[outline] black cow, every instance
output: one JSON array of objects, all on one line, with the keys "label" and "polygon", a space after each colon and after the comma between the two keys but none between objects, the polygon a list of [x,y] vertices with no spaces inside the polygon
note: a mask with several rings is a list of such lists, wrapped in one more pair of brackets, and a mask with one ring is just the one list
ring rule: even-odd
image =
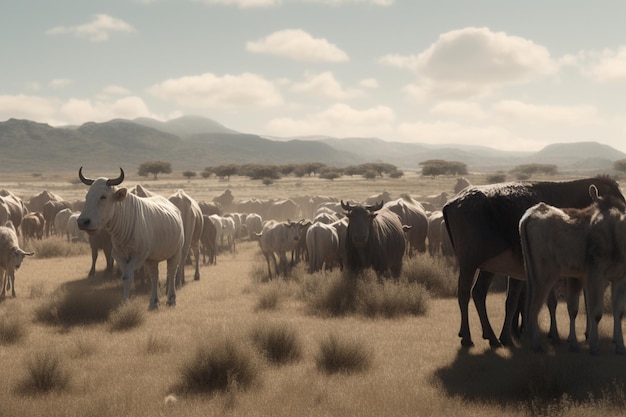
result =
[{"label": "black cow", "polygon": [[[594,184],[602,195],[613,195],[625,201],[617,182],[607,176],[598,177],[559,182],[540,181],[503,183],[481,186],[470,186],[454,197],[443,208],[443,212],[448,234],[453,245],[459,266],[458,291],[458,300],[461,313],[461,324],[459,334],[463,346],[473,346],[469,326],[468,307],[470,296],[472,296],[478,312],[483,330],[483,338],[488,339],[491,346],[500,346],[501,342],[507,345],[511,344],[511,331],[514,314],[518,304],[519,293],[526,279],[519,235],[519,221],[526,210],[537,203],[542,202],[558,207],[584,208],[592,203],[588,188]],[[499,340],[495,335],[488,319],[485,302],[488,288],[493,278],[497,272],[516,279],[509,279],[509,293],[507,297],[505,322]],[[477,280],[474,279],[477,268],[480,270]]]},{"label": "black cow", "polygon": [[399,278],[402,267],[402,259],[406,248],[404,230],[399,218],[396,214],[387,209],[382,209],[383,205],[382,201],[378,204],[371,206],[352,205],[341,201],[342,208],[347,211],[348,223],[345,244],[348,269],[357,273],[368,267],[372,267],[378,275],[386,275],[390,273],[392,277]]}]

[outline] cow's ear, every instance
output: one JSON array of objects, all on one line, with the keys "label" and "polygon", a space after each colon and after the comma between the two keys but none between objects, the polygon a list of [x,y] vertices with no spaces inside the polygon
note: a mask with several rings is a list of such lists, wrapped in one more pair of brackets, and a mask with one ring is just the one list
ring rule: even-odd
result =
[{"label": "cow's ear", "polygon": [[370,213],[370,219],[373,220],[378,214],[379,213]]},{"label": "cow's ear", "polygon": [[127,195],[127,188],[123,187],[115,191],[114,195],[114,201],[121,201],[125,199]]}]

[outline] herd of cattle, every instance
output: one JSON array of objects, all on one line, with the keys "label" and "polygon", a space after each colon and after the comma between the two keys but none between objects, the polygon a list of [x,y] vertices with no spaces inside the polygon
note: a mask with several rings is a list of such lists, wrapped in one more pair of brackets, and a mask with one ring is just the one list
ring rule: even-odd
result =
[{"label": "herd of cattle", "polygon": [[[403,260],[417,252],[446,255],[458,268],[458,299],[461,316],[460,338],[463,346],[472,346],[468,309],[470,297],[474,300],[482,327],[482,335],[492,346],[513,345],[513,335],[519,336],[519,314],[523,316],[530,345],[540,351],[538,313],[547,301],[551,317],[550,338],[557,343],[555,283],[561,278],[567,281],[567,306],[570,319],[569,345],[572,350],[579,349],[575,326],[580,294],[584,290],[587,315],[587,332],[591,354],[599,353],[598,324],[602,315],[604,290],[611,283],[614,318],[614,341],[617,353],[626,354],[621,327],[626,294],[626,201],[616,181],[606,176],[559,182],[518,182],[473,186],[463,178],[458,179],[452,198],[445,194],[416,199],[405,194],[394,200],[386,192],[357,203],[321,196],[271,201],[255,199],[236,201],[229,189],[209,202],[198,202],[181,189],[166,198],[137,185],[130,189],[120,186],[125,177],[122,169],[118,178],[86,178],[80,168],[79,179],[89,188],[84,201],[71,203],[45,190],[25,202],[7,190],[0,191],[0,269],[4,278],[2,298],[9,287],[15,297],[14,276],[25,256],[34,255],[21,249],[18,239],[20,229],[24,240],[65,233],[68,240],[88,240],[92,249],[92,265],[88,276],[94,276],[98,251],[102,249],[107,259],[107,270],[112,272],[115,259],[123,281],[123,299],[127,301],[136,274],[140,271],[151,279],[150,309],[158,308],[158,263],[167,261],[166,297],[168,305],[175,305],[177,288],[185,283],[184,264],[193,257],[195,261],[194,279],[200,279],[199,266],[201,253],[204,263],[215,263],[218,250],[234,250],[235,241],[242,238],[258,241],[270,276],[288,275],[290,267],[299,260],[307,261],[310,273],[337,266],[357,273],[371,267],[379,276],[397,278],[401,275]],[[499,337],[495,335],[487,316],[486,295],[496,273],[509,277],[503,327]]]}]

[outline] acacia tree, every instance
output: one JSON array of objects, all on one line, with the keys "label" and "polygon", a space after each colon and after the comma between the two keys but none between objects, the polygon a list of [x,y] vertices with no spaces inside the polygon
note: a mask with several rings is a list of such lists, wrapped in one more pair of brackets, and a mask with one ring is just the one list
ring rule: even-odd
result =
[{"label": "acacia tree", "polygon": [[198,174],[194,171],[184,171],[182,174],[183,176],[187,178],[188,182],[189,182],[191,178],[195,177]]},{"label": "acacia tree", "polygon": [[626,159],[620,159],[622,160],[617,160],[613,162],[613,168],[618,171],[622,172],[626,172]]},{"label": "acacia tree", "polygon": [[159,161],[148,161],[143,163],[139,166],[138,173],[139,176],[146,176],[151,173],[156,181],[157,179],[157,175],[161,173],[168,174],[172,172],[171,164],[169,162]]}]

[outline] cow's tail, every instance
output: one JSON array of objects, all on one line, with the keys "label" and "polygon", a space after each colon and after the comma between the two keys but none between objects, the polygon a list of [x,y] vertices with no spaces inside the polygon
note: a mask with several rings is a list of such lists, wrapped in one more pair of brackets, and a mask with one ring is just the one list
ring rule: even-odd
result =
[{"label": "cow's tail", "polygon": [[528,323],[527,319],[530,312],[530,305],[533,294],[533,282],[536,276],[533,259],[532,246],[529,241],[528,234],[528,229],[530,218],[527,211],[521,218],[519,224],[519,233],[525,272],[526,276],[526,286],[527,288],[524,306],[525,317],[523,318],[527,324]]},{"label": "cow's tail", "polygon": [[443,216],[447,234],[451,243],[452,248],[454,249],[454,242],[450,228],[450,224],[448,220],[447,210],[449,206],[445,205],[442,209]]}]

